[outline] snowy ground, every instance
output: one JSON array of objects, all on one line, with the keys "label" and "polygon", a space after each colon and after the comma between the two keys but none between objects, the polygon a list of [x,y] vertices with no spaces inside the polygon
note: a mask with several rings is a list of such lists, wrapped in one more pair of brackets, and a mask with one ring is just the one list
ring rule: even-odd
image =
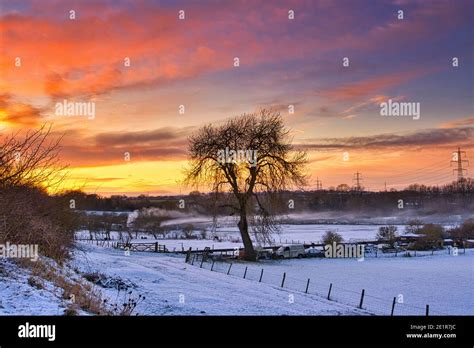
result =
[{"label": "snowy ground", "polygon": [[43,280],[40,282],[44,285],[44,289],[39,289],[28,284],[28,279],[31,275],[30,271],[19,267],[15,264],[4,259],[0,259],[0,315],[62,315],[65,309],[64,303],[59,298],[54,286],[49,282]]},{"label": "snowy ground", "polygon": [[[234,263],[228,277],[228,263],[215,263],[214,273],[210,271],[211,263],[203,263],[204,269],[184,263],[184,256],[178,255],[147,253],[136,253],[126,256],[123,251],[92,245],[87,242],[77,242],[81,250],[76,250],[72,266],[89,273],[99,272],[114,279],[119,278],[132,285],[133,296],[143,295],[147,298],[137,308],[138,314],[151,315],[331,315],[390,314],[393,298],[397,298],[395,314],[424,315],[426,303],[430,305],[430,313],[434,315],[474,315],[474,250],[460,251],[458,256],[448,255],[445,250],[419,257],[396,257],[392,254],[379,254],[379,258],[367,257],[361,262],[351,259],[315,259],[264,261],[257,263]],[[65,307],[53,285],[45,282],[45,289],[38,289],[28,284],[30,273],[5,260],[0,260],[0,315],[16,314],[51,315],[62,315]],[[322,235],[328,230],[334,230],[341,234],[345,241],[373,240],[380,226],[369,224],[364,225],[300,224],[283,226],[282,233],[274,238],[276,244],[296,242],[303,243],[320,242]],[[210,239],[158,239],[158,243],[166,245],[169,250],[210,247],[216,249],[241,247],[237,228],[231,224],[219,228],[215,234],[221,238],[221,242]],[[111,303],[120,303],[124,295],[113,288],[102,288]],[[140,234],[133,241],[154,242],[153,236]],[[357,309],[362,289],[365,289],[364,310]],[[331,302],[326,299],[330,282],[332,283]],[[280,289],[283,272],[287,274],[284,289]],[[88,232],[81,231],[77,237],[88,238]],[[309,294],[304,294],[308,278],[310,278]],[[261,284],[258,281],[263,267],[265,272]],[[112,232],[112,238],[118,239],[118,232]],[[399,226],[399,232],[404,232],[404,226]],[[242,279],[245,272],[247,266],[246,279]]]},{"label": "snowy ground", "polygon": [[[138,305],[136,312],[141,315],[368,315],[390,315],[393,298],[396,297],[395,315],[424,315],[425,305],[430,304],[430,315],[472,315],[474,311],[474,250],[467,249],[465,254],[454,256],[444,253],[419,257],[392,257],[366,258],[360,262],[353,259],[303,259],[262,261],[258,263],[234,262],[228,276],[229,263],[216,263],[211,271],[211,262],[205,262],[201,270],[199,261],[192,265],[184,263],[184,255],[179,255],[133,252],[128,256],[121,250],[97,246],[84,242],[78,242],[78,247],[68,268],[79,270],[83,273],[100,273],[113,280],[120,279],[131,287],[132,297],[145,296],[145,300]],[[51,284],[43,280],[44,290],[27,284],[31,273],[3,259],[0,264],[0,315],[63,315],[65,307],[58,290]],[[111,303],[121,303],[126,291],[118,292],[114,287],[98,287]],[[363,310],[357,309],[362,289],[366,289]],[[326,299],[330,282],[332,283],[331,302]],[[283,273],[287,274],[283,289],[281,285]],[[310,278],[309,294],[305,294],[308,278]],[[259,281],[262,267],[264,271],[261,284]]]},{"label": "snowy ground", "polygon": [[[331,295],[335,300],[355,306],[359,304],[362,289],[365,289],[364,308],[378,314],[390,315],[393,298],[397,297],[395,315],[424,315],[426,303],[430,306],[430,314],[435,315],[474,315],[474,250],[466,248],[466,254],[460,253],[455,256],[444,253],[419,257],[396,257],[390,256],[379,258],[370,257],[361,262],[354,259],[300,259],[263,261],[259,264],[237,263],[232,266],[231,274],[242,278],[247,266],[246,278],[258,280],[262,267],[264,271],[263,281],[280,285],[283,272],[286,272],[285,288],[305,292],[308,277],[310,280],[310,292],[327,294],[330,282],[333,284]],[[219,263],[213,270],[227,272],[228,264]],[[212,265],[204,264],[208,270]],[[403,298],[403,303],[397,302]]]},{"label": "snowy ground", "polygon": [[[309,244],[313,243],[318,244],[322,242],[323,235],[329,230],[339,233],[343,238],[345,242],[374,241],[380,225],[364,225],[360,224],[350,225],[314,224],[301,224],[299,225],[281,225],[281,234],[276,234],[272,237],[274,241],[272,245],[292,244],[298,244],[300,243]],[[222,249],[244,247],[240,240],[240,234],[236,226],[219,227],[216,232],[208,233],[205,239],[201,239],[198,229],[194,232],[198,239],[189,239],[177,238],[181,235],[179,231],[170,231],[165,239],[162,238],[156,239],[149,233],[132,233],[132,242],[156,242],[167,247],[171,251],[187,250],[191,247],[193,249],[202,249],[207,246],[213,249]],[[76,233],[77,238],[89,239],[89,231],[81,231]],[[111,238],[115,240],[120,240],[119,232],[111,231]],[[405,225],[395,225],[398,229],[398,233],[403,234],[405,231]],[[106,236],[98,234],[95,238],[101,239]],[[125,233],[122,233],[123,240],[129,236]],[[213,239],[214,235],[218,237],[219,241]]]},{"label": "snowy ground", "polygon": [[[341,235],[345,241],[350,242],[374,240],[380,226],[376,225],[339,225],[323,224],[303,225],[281,225],[281,234],[275,234],[273,238],[276,245],[291,243],[304,243],[309,244],[313,243],[317,244],[321,242],[322,237],[326,231],[330,230],[335,231]],[[217,249],[240,247],[244,245],[240,242],[240,235],[237,226],[227,226],[218,228],[215,233],[207,233],[207,239],[177,239],[172,237],[180,236],[179,231],[170,231],[168,234],[169,239],[161,239],[155,240],[151,234],[138,233],[138,239],[136,234],[132,233],[132,242],[152,242],[157,241],[161,244],[166,245],[169,250],[177,250],[188,249],[189,247],[202,249],[207,246]],[[82,231],[75,234],[80,238],[89,238],[89,233],[86,231]],[[115,239],[119,239],[119,232],[111,232],[111,238]],[[399,224],[398,231],[403,233],[405,226]],[[221,241],[213,241],[212,236],[218,236]],[[199,237],[199,231],[195,230],[195,234]],[[127,235],[123,232],[124,239]]]},{"label": "snowy ground", "polygon": [[[474,249],[455,256],[442,253],[434,256],[367,258],[361,262],[351,259],[304,259],[269,261],[257,263],[234,262],[228,277],[229,263],[215,263],[214,272],[210,272],[211,262],[204,263],[201,270],[199,261],[193,266],[184,263],[183,257],[139,252],[126,256],[123,251],[113,250],[81,243],[85,249],[85,253],[77,253],[76,260],[77,266],[87,272],[98,271],[111,276],[120,276],[136,284],[135,293],[144,295],[148,298],[137,311],[141,314],[202,314],[233,315],[237,314],[260,315],[309,315],[364,314],[355,307],[359,305],[361,290],[365,288],[364,309],[370,314],[389,315],[394,296],[397,300],[395,315],[425,315],[425,305],[429,303],[431,315],[472,315],[474,311]],[[331,301],[325,300],[330,282],[332,284]],[[308,278],[311,278],[309,290],[310,295],[304,294]],[[286,273],[284,289],[280,289],[283,273]],[[262,267],[264,271],[262,283],[258,283]],[[179,303],[180,294],[184,296],[185,303]],[[117,292],[109,291],[109,296],[115,297]],[[290,295],[294,296],[294,303],[289,303]],[[249,268],[244,279],[245,267]]]},{"label": "snowy ground", "polygon": [[[99,272],[112,277],[118,276],[135,284],[133,291],[133,296],[143,295],[147,299],[138,305],[137,312],[141,315],[325,315],[355,315],[370,314],[370,312],[357,309],[350,305],[335,303],[317,295],[307,295],[286,290],[273,285],[248,281],[239,278],[189,265],[184,263],[184,257],[150,253],[133,253],[129,256],[124,255],[123,251],[93,246],[81,242],[82,252],[76,252],[74,266],[85,272]],[[117,290],[104,289],[104,293],[114,302],[117,297]]]}]

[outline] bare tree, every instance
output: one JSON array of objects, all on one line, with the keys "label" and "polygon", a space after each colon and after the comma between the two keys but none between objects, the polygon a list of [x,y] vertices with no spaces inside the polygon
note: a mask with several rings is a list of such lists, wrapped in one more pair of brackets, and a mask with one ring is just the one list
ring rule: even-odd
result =
[{"label": "bare tree", "polygon": [[394,247],[398,237],[397,231],[397,227],[393,225],[389,225],[387,226],[382,226],[380,227],[376,237],[378,241],[385,241],[389,246],[393,248]]},{"label": "bare tree", "polygon": [[228,198],[225,204],[231,211],[239,217],[238,227],[241,235],[245,250],[245,258],[249,260],[255,260],[256,255],[252,241],[249,234],[249,221],[255,227],[254,232],[260,235],[267,235],[275,229],[274,215],[271,206],[281,192],[296,187],[300,188],[306,184],[306,178],[302,171],[306,162],[306,153],[294,149],[289,136],[289,130],[285,128],[281,115],[273,110],[262,109],[256,113],[248,114],[233,118],[219,126],[207,125],[190,137],[189,142],[190,167],[186,173],[185,183],[191,185],[206,184],[218,197],[221,192],[231,193],[223,196]]},{"label": "bare tree", "polygon": [[0,149],[0,187],[4,188],[22,185],[23,186],[40,186],[44,188],[56,186],[63,181],[66,167],[59,164],[59,157],[61,137],[53,138],[51,131],[51,127],[44,126],[38,129],[29,131],[22,137],[17,133],[3,139]]}]

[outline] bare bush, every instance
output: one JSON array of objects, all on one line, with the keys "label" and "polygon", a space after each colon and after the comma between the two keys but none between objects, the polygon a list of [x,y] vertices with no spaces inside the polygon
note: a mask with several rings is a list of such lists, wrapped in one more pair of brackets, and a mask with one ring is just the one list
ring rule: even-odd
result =
[{"label": "bare bush", "polygon": [[398,236],[397,231],[397,227],[392,225],[387,225],[389,226],[384,226],[380,227],[376,237],[378,241],[382,241],[386,243],[391,247],[393,248],[397,240]]},{"label": "bare bush", "polygon": [[194,226],[191,224],[187,224],[183,226],[182,231],[183,234],[185,239],[193,239],[194,237],[193,233],[194,231]]},{"label": "bare bush", "polygon": [[38,244],[40,253],[60,261],[67,257],[73,242],[73,234],[78,225],[77,216],[70,207],[69,202],[59,196],[52,196],[47,192],[59,187],[64,178],[64,167],[59,164],[60,139],[53,136],[50,129],[44,126],[37,130],[30,131],[22,136],[18,133],[4,138],[0,144],[0,242],[7,242],[19,244]]},{"label": "bare bush", "polygon": [[337,244],[342,242],[343,240],[342,236],[336,232],[334,231],[328,230],[330,231],[326,231],[322,238],[323,244],[331,244],[335,243]]}]

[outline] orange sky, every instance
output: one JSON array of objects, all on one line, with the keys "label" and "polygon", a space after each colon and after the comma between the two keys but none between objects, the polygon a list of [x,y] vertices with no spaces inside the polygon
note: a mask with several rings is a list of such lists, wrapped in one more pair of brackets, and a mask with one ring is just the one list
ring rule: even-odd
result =
[{"label": "orange sky", "polygon": [[[401,188],[411,183],[441,184],[456,179],[450,166],[451,154],[459,145],[467,152],[466,160],[474,157],[473,62],[473,3],[468,1],[439,1],[428,6],[422,1],[345,2],[341,1],[237,1],[218,3],[211,1],[75,1],[69,2],[24,0],[3,3],[0,12],[0,136],[38,127],[45,123],[52,124],[56,135],[64,134],[62,160],[70,165],[70,174],[66,186],[106,195],[119,193],[136,194],[185,193],[189,190],[179,184],[186,161],[187,137],[200,126],[264,107],[280,109],[296,145],[308,151],[311,188],[318,177],[325,188],[343,183],[352,185],[353,173],[360,171],[367,189]],[[419,121],[409,117],[381,117],[379,104],[389,99],[401,102],[420,102],[421,114]],[[95,103],[95,117],[56,115],[54,106],[62,101]],[[407,16],[403,21],[396,18],[400,7]],[[460,66],[452,67],[452,57],[458,57]],[[348,68],[342,65],[343,57],[351,59]],[[295,105],[295,114],[288,113],[288,105]],[[181,9],[185,11],[185,20],[177,18]],[[239,57],[240,66],[234,67],[234,57]],[[294,11],[295,19],[289,19],[288,10]],[[70,10],[75,10],[75,19],[70,19]]]}]

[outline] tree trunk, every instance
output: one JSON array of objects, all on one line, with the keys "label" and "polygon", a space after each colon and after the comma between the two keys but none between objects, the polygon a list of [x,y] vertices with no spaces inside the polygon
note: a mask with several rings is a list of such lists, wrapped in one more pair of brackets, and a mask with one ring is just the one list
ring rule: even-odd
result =
[{"label": "tree trunk", "polygon": [[238,224],[239,229],[242,239],[244,245],[245,259],[246,260],[251,261],[255,261],[256,259],[256,255],[248,230],[248,225],[245,206],[241,207],[240,216],[240,220]]}]

